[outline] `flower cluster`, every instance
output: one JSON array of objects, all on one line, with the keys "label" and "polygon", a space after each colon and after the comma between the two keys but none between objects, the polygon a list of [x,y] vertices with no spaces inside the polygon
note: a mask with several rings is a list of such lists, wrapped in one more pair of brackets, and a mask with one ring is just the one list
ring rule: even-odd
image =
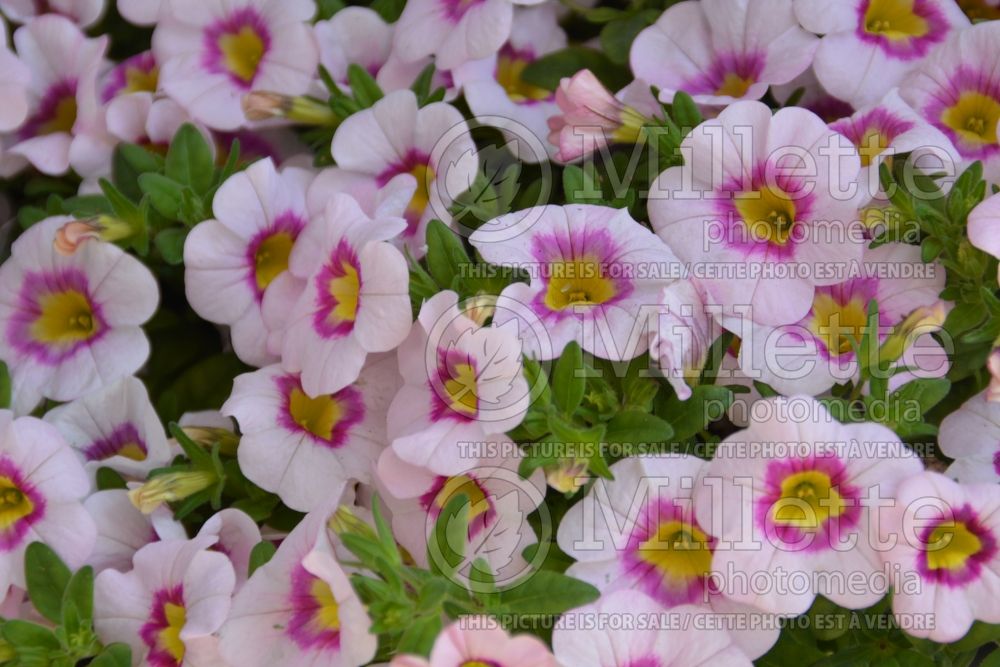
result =
[{"label": "flower cluster", "polygon": [[826,664],[995,664],[1000,653],[1000,5],[994,0],[637,0],[624,4],[569,0],[181,0],[0,0],[0,217],[0,396],[0,665],[119,666],[659,667]]}]

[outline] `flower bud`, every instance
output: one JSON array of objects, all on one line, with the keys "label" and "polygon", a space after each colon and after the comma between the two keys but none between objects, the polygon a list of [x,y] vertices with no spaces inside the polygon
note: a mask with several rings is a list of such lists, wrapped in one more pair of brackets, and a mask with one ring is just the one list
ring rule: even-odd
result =
[{"label": "flower bud", "polygon": [[183,500],[210,487],[219,481],[218,477],[214,472],[201,470],[197,471],[166,473],[152,478],[142,485],[129,491],[128,496],[133,505],[144,514],[150,514],[163,504]]}]

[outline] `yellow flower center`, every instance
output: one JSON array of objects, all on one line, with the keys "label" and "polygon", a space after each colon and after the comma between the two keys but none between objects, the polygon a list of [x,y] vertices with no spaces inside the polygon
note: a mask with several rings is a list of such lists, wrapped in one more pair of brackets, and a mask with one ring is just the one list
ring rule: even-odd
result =
[{"label": "yellow flower center", "polygon": [[736,194],[734,203],[738,213],[749,231],[751,239],[783,246],[788,242],[795,224],[797,212],[795,204],[788,194],[776,187],[765,186],[759,190],[741,192]]},{"label": "yellow flower center", "polygon": [[148,457],[146,453],[138,443],[132,442],[127,442],[122,445],[115,454],[136,461],[144,461]]},{"label": "yellow flower center", "polygon": [[185,655],[185,646],[180,634],[186,622],[186,611],[184,606],[168,602],[162,607],[167,623],[166,627],[159,631],[157,640],[160,647],[170,655],[176,661],[178,665],[182,663]]},{"label": "yellow flower center", "polygon": [[419,164],[412,168],[409,173],[414,176],[417,182],[417,187],[410,201],[407,206],[407,213],[412,217],[418,218],[422,217],[430,201],[430,196],[431,188],[435,178],[435,172],[429,165],[423,164]]},{"label": "yellow flower center", "polygon": [[468,500],[469,514],[468,518],[470,522],[474,519],[486,513],[489,508],[489,501],[478,483],[470,477],[465,475],[457,475],[447,479],[442,487],[435,497],[434,504],[440,509],[444,509],[456,494],[463,494]]},{"label": "yellow flower center", "polygon": [[34,504],[28,496],[15,483],[12,479],[6,476],[0,476],[0,529],[7,530],[20,520],[32,514],[35,508]]},{"label": "yellow flower center", "polygon": [[475,367],[470,364],[459,363],[452,367],[452,377],[444,382],[445,391],[449,400],[449,407],[456,412],[473,416],[478,413],[477,377]]},{"label": "yellow flower center", "polygon": [[866,303],[861,298],[854,298],[844,305],[828,294],[817,293],[813,302],[812,316],[808,325],[813,334],[821,340],[831,354],[839,355],[850,352],[853,348],[852,342],[859,342],[867,325]]},{"label": "yellow flower center", "polygon": [[271,235],[260,243],[254,255],[256,285],[260,291],[264,291],[277,276],[287,270],[289,257],[294,241],[291,234],[287,232],[279,232]]},{"label": "yellow flower center", "polygon": [[37,135],[45,135],[59,133],[71,133],[77,119],[78,109],[77,101],[75,95],[67,95],[58,100],[55,106],[52,116],[44,123],[39,127]]},{"label": "yellow flower center", "polygon": [[891,40],[903,40],[924,37],[929,33],[929,23],[914,11],[915,0],[871,0],[864,17],[865,31],[871,34],[880,35]]},{"label": "yellow flower center", "polygon": [[550,277],[544,301],[549,310],[557,311],[579,305],[599,305],[607,302],[614,298],[617,292],[614,282],[602,273],[600,262],[589,258],[552,263],[550,267]]},{"label": "yellow flower center", "polygon": [[[859,143],[858,148],[861,160],[862,167],[869,167],[873,162],[876,157],[885,151],[889,144],[889,139],[877,129],[873,128],[866,130]],[[887,165],[891,168],[891,164]]]},{"label": "yellow flower center", "polygon": [[124,92],[156,92],[158,85],[158,74],[159,70],[155,67],[148,71],[138,67],[127,67],[125,71],[125,83]]},{"label": "yellow flower center", "polygon": [[982,550],[983,546],[980,537],[970,530],[964,521],[944,521],[933,529],[928,539],[927,565],[930,570],[957,570],[963,568],[968,560]]},{"label": "yellow flower center", "polygon": [[534,100],[541,100],[548,99],[552,93],[548,90],[523,81],[522,74],[530,61],[508,54],[501,54],[498,58],[496,72],[497,81],[504,89],[511,100],[519,103]]},{"label": "yellow flower center", "polygon": [[333,395],[322,395],[312,399],[297,387],[292,389],[289,399],[289,413],[293,420],[302,428],[317,437],[328,440],[332,438],[333,431],[342,418],[345,410]]},{"label": "yellow flower center", "polygon": [[329,585],[321,579],[315,577],[310,586],[310,594],[316,605],[312,620],[313,629],[317,632],[339,631],[340,627],[339,606]]},{"label": "yellow flower center", "polygon": [[726,74],[721,84],[715,92],[716,95],[723,96],[729,96],[735,98],[739,98],[745,95],[749,89],[755,82],[752,77],[745,78],[731,72]]},{"label": "yellow flower center", "polygon": [[844,513],[846,504],[827,473],[816,470],[790,474],[781,484],[781,496],[774,504],[771,510],[774,523],[798,528],[814,530],[822,526],[828,519],[837,517]]},{"label": "yellow flower center", "polygon": [[248,83],[252,82],[256,75],[259,64],[264,55],[265,47],[264,40],[251,26],[244,26],[238,32],[222,34],[218,40],[218,46],[221,53],[224,66],[233,76]]},{"label": "yellow flower center", "polygon": [[1000,101],[978,92],[970,91],[962,93],[956,103],[942,112],[941,121],[966,141],[975,144],[999,144],[997,129],[1000,122]]},{"label": "yellow flower center", "polygon": [[665,579],[678,579],[686,581],[705,576],[710,572],[712,556],[708,535],[694,525],[678,520],[668,520],[660,523],[655,534],[640,544],[638,550],[639,557],[656,568]]},{"label": "yellow flower center", "polygon": [[41,297],[39,301],[41,313],[31,326],[31,332],[34,339],[45,344],[68,344],[88,340],[98,333],[99,323],[94,315],[92,305],[88,297],[81,292],[73,289],[68,289],[63,291],[50,293]]},{"label": "yellow flower center", "polygon": [[353,322],[357,315],[360,287],[360,281],[356,267],[346,260],[341,263],[344,275],[333,278],[328,282],[328,291],[335,301],[335,305],[327,317],[332,323]]}]

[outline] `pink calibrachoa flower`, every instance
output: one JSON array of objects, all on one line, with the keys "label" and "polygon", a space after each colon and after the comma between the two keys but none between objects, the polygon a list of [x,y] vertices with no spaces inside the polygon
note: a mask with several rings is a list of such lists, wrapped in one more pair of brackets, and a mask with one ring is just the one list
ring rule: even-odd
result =
[{"label": "pink calibrachoa flower", "polygon": [[30,100],[29,95],[32,75],[29,69],[9,47],[6,22],[0,16],[0,99],[4,99],[4,104],[0,108],[0,132],[9,132],[17,129],[28,117]]},{"label": "pink calibrachoa flower", "polygon": [[787,107],[774,114],[764,104],[748,101],[731,104],[719,116],[698,126],[683,141],[681,151],[690,157],[686,165],[666,169],[650,187],[649,214],[654,229],[689,266],[714,303],[721,303],[727,316],[740,306],[750,306],[742,315],[762,324],[779,325],[797,321],[807,314],[816,287],[840,282],[839,273],[860,259],[865,238],[852,201],[860,168],[859,156],[847,139],[829,129],[819,117],[803,109]]},{"label": "pink calibrachoa flower", "polygon": [[476,442],[505,433],[521,423],[530,404],[530,390],[522,372],[521,343],[512,322],[499,327],[482,327],[469,318],[467,311],[458,309],[457,294],[445,290],[423,303],[416,326],[398,350],[399,368],[405,383],[396,395],[389,409],[388,432],[392,448],[401,459],[413,465],[424,466],[440,474],[456,474],[469,464],[460,449],[460,443]]},{"label": "pink calibrachoa flower", "polygon": [[373,659],[377,646],[377,637],[369,632],[371,621],[363,605],[356,595],[347,576],[335,558],[325,526],[329,512],[318,511],[308,514],[282,542],[273,558],[255,572],[236,596],[228,619],[220,632],[220,649],[222,656],[229,664],[247,667],[269,667],[273,665],[286,665],[290,667],[309,667],[322,664],[331,667],[360,667]]},{"label": "pink calibrachoa flower", "polygon": [[943,419],[939,431],[939,443],[942,453],[955,460],[946,471],[947,475],[964,483],[1000,483],[1000,403],[989,400],[988,391],[984,391],[966,401],[960,408]]},{"label": "pink calibrachoa flower", "polygon": [[[950,367],[948,353],[932,336],[941,325],[924,324],[908,333],[913,314],[945,308],[938,296],[945,287],[945,270],[938,264],[923,264],[919,247],[901,243],[892,243],[865,250],[862,261],[851,270],[849,279],[834,285],[817,287],[809,312],[796,323],[779,327],[756,326],[746,322],[739,332],[742,340],[738,361],[744,374],[767,384],[780,393],[818,395],[834,386],[857,377],[859,367],[855,352],[866,330],[869,304],[876,300],[879,313],[879,341],[884,342],[890,335],[907,336],[909,344],[896,366],[910,369],[888,378],[890,391],[915,378],[942,377]],[[920,267],[922,272],[903,277],[902,267]]]},{"label": "pink calibrachoa flower", "polygon": [[0,590],[5,591],[12,585],[24,588],[24,551],[31,542],[40,541],[51,547],[72,569],[81,566],[93,547],[96,536],[95,524],[80,502],[88,494],[90,485],[85,471],[73,451],[53,426],[33,417],[15,418],[9,410],[0,410]]},{"label": "pink calibrachoa flower", "polygon": [[19,23],[29,23],[33,18],[47,14],[55,14],[66,18],[83,27],[89,27],[98,21],[103,15],[105,11],[106,0],[0,0],[0,10],[13,21]]},{"label": "pink calibrachoa flower", "polygon": [[[695,519],[729,548],[714,551],[711,569],[724,573],[745,573],[749,580],[765,575],[772,584],[763,589],[740,584],[738,579],[728,579],[722,595],[778,615],[796,616],[807,611],[818,593],[848,610],[866,607],[880,600],[887,591],[879,590],[880,556],[877,548],[878,510],[895,491],[899,482],[922,471],[921,460],[886,427],[875,423],[840,424],[822,404],[807,396],[767,398],[754,404],[749,427],[722,440],[694,494]],[[864,576],[870,585],[864,591],[845,582]]]},{"label": "pink calibrachoa flower", "polygon": [[[166,152],[172,139],[183,123],[192,122],[189,114],[172,99],[164,97],[157,98],[150,91],[116,95],[106,106],[106,122],[108,133],[117,141],[139,144],[151,150]],[[212,148],[212,136],[204,126],[198,128]]]},{"label": "pink calibrachoa flower", "polygon": [[649,321],[649,350],[651,359],[670,384],[680,400],[687,400],[692,394],[691,383],[698,379],[704,366],[711,345],[721,333],[721,327],[715,318],[715,311],[722,310],[707,302],[704,291],[695,279],[676,281],[662,290],[657,315]]},{"label": "pink calibrachoa flower", "polygon": [[986,179],[994,182],[1000,180],[1000,139],[998,133],[1000,126],[1000,73],[988,65],[1000,58],[1000,22],[989,21],[955,33],[916,70],[903,81],[900,88],[901,96],[930,123],[942,131],[952,141],[965,163],[982,160]]},{"label": "pink calibrachoa flower", "polygon": [[537,542],[537,537],[526,519],[544,501],[545,479],[541,470],[536,470],[527,481],[519,476],[517,469],[523,456],[517,445],[503,436],[465,443],[465,470],[450,476],[436,474],[428,469],[406,463],[391,448],[384,451],[377,465],[377,487],[391,512],[394,536],[420,566],[428,566],[428,540],[441,513],[458,494],[464,494],[468,504],[469,527],[463,565],[455,574],[461,578],[469,577],[468,566],[478,558],[484,558],[500,585],[512,583],[531,569],[522,554],[526,547]]},{"label": "pink calibrachoa flower", "polygon": [[11,257],[0,269],[0,355],[12,372],[17,410],[29,412],[40,396],[59,401],[71,401],[138,370],[149,356],[149,343],[140,327],[156,310],[159,296],[157,282],[147,267],[115,245],[97,240],[86,241],[72,255],[62,255],[53,247],[57,230],[72,219],[61,215],[37,223],[14,242]]},{"label": "pink calibrachoa flower", "polygon": [[93,493],[82,503],[96,524],[97,532],[96,542],[86,562],[94,567],[97,572],[110,568],[123,572],[131,571],[133,558],[136,552],[148,544],[162,540],[187,540],[187,533],[182,524],[174,520],[170,508],[165,506],[150,514],[143,514],[131,502],[126,489],[110,489]]},{"label": "pink calibrachoa flower", "polygon": [[266,350],[266,331],[262,323],[261,305],[266,291],[273,280],[288,269],[292,249],[308,221],[305,194],[313,174],[305,169],[289,168],[279,172],[271,159],[264,159],[230,177],[218,190],[213,201],[214,219],[200,223],[188,235],[184,249],[186,294],[192,307],[201,317],[217,323],[230,325],[234,350],[243,361],[261,367],[278,359]]},{"label": "pink calibrachoa flower", "polygon": [[[547,350],[531,349],[532,343],[525,341],[525,352],[543,359],[559,357],[567,343],[575,339],[585,350],[608,360],[630,359],[645,351],[646,337],[639,331],[646,326],[641,309],[657,303],[661,290],[681,274],[681,265],[669,248],[644,227],[631,218],[627,210],[593,205],[546,205],[511,213],[487,222],[471,235],[470,242],[490,263],[524,269],[529,273],[530,283],[514,283],[503,290],[494,322],[498,326],[514,318],[520,326],[545,330],[538,336],[552,342]],[[533,320],[525,319],[524,307],[533,313]],[[498,308],[508,302],[522,307]]]},{"label": "pink calibrachoa flower", "polygon": [[859,204],[863,206],[878,195],[880,200],[888,198],[881,194],[879,168],[882,163],[892,166],[893,156],[902,153],[911,153],[909,163],[919,170],[930,173],[955,164],[960,160],[950,140],[938,129],[927,122],[900,98],[897,90],[893,89],[878,103],[830,124],[831,129],[847,137],[858,150],[862,167],[859,177]]},{"label": "pink calibrachoa flower", "polygon": [[801,89],[796,105],[811,111],[827,122],[832,122],[852,115],[856,111],[852,105],[829,94],[820,84],[812,67],[785,84],[771,86],[771,92],[775,99],[782,103],[781,106],[790,106],[786,103]]},{"label": "pink calibrachoa flower", "polygon": [[929,622],[906,630],[908,634],[943,643],[957,641],[967,633],[975,620],[993,624],[1000,622],[1000,608],[996,603],[996,593],[1000,575],[1000,486],[993,484],[961,485],[938,473],[927,472],[902,482],[897,490],[895,506],[883,512],[891,517],[884,525],[883,539],[893,540],[895,546],[885,554],[886,561],[901,572],[919,575],[919,585],[902,581],[893,594],[893,612],[901,618],[925,618]]},{"label": "pink calibrachoa flower", "polygon": [[683,605],[668,609],[641,592],[621,590],[601,596],[598,601],[563,614],[553,630],[552,645],[557,659],[562,667],[714,667],[718,665],[737,667],[750,667],[753,663],[738,647],[724,628],[724,624],[708,622],[700,624],[693,617],[713,614],[701,607]]},{"label": "pink calibrachoa flower", "polygon": [[289,269],[293,276],[306,282],[306,286],[288,316],[281,357],[283,369],[292,373],[301,373],[302,390],[311,397],[338,392],[357,379],[368,354],[392,350],[400,344],[409,332],[412,323],[407,262],[403,254],[388,242],[406,227],[402,218],[368,218],[355,200],[346,195],[336,195],[329,203],[324,217],[313,221],[302,233],[289,258]]},{"label": "pink calibrachoa flower", "polygon": [[408,655],[397,656],[389,663],[391,667],[558,667],[555,659],[544,643],[534,636],[526,635],[510,636],[493,617],[485,616],[464,616],[445,628],[435,641],[429,659]]},{"label": "pink calibrachoa flower", "polygon": [[157,20],[152,49],[161,65],[160,81],[164,91],[189,111],[194,118],[215,129],[233,131],[246,123],[240,104],[242,96],[253,90],[262,90],[291,95],[305,94],[311,83],[319,60],[318,47],[308,22],[316,12],[315,2],[309,0],[168,0]]},{"label": "pink calibrachoa flower", "polygon": [[608,91],[590,70],[584,69],[570,77],[562,79],[554,97],[560,112],[548,118],[547,123],[549,130],[548,140],[556,149],[555,159],[565,163],[572,162],[614,143],[630,144],[640,141],[643,126],[653,123],[652,117],[662,112],[644,81],[637,80],[615,95]]},{"label": "pink calibrachoa flower", "polygon": [[233,567],[226,555],[210,550],[217,539],[208,535],[189,540],[171,540],[153,543],[142,548],[134,555],[134,569],[126,574],[110,569],[97,574],[94,587],[95,629],[103,643],[124,642],[132,648],[133,665],[148,665],[152,667],[193,667],[198,665],[219,664],[218,641],[214,636],[228,616],[235,580]]},{"label": "pink calibrachoa flower", "polygon": [[448,210],[455,197],[467,190],[475,179],[478,168],[477,153],[465,120],[459,111],[446,103],[434,103],[418,109],[416,96],[410,90],[399,90],[385,96],[373,106],[347,118],[336,131],[332,144],[332,156],[340,168],[366,175],[382,187],[401,174],[411,174],[416,180],[416,189],[406,209],[407,226],[402,235],[413,255],[420,256],[425,252],[425,231],[427,223],[434,217],[447,223],[452,220]]},{"label": "pink calibrachoa flower", "polygon": [[264,489],[278,494],[287,505],[299,511],[310,511],[326,503],[333,489],[336,493],[351,480],[370,483],[374,465],[386,441],[386,411],[399,383],[394,354],[372,355],[356,381],[332,393],[311,397],[304,391],[297,375],[285,372],[278,364],[236,377],[232,394],[221,411],[235,418],[243,434],[237,452],[241,469],[247,478]]},{"label": "pink calibrachoa flower", "polygon": [[108,102],[117,96],[135,93],[157,93],[159,86],[159,66],[152,51],[145,51],[125,59],[110,70],[103,78],[101,96],[103,102]]},{"label": "pink calibrachoa flower", "polygon": [[164,5],[170,0],[117,0],[117,8],[120,15],[131,23],[142,26],[155,25],[159,18]]},{"label": "pink calibrachoa flower", "polygon": [[[626,459],[612,465],[613,481],[598,479],[582,500],[569,509],[557,528],[560,550],[577,560],[565,573],[594,585],[605,595],[621,590],[640,590],[668,609],[688,603],[731,615],[762,615],[757,609],[729,601],[715,590],[718,584],[711,569],[716,540],[700,526],[694,516],[691,497],[697,480],[704,472],[707,462],[689,455],[654,455]],[[748,620],[746,631],[732,632],[733,638],[752,659],[766,653],[778,638],[779,628]]]},{"label": "pink calibrachoa flower", "polygon": [[[462,64],[452,72],[456,85],[460,86],[472,113],[489,124],[507,131],[505,137],[516,142],[517,155],[526,162],[538,162],[548,159],[547,152],[555,152],[556,146],[549,144],[545,153],[538,148],[546,146],[547,121],[558,109],[553,92],[524,81],[521,74],[528,65],[543,56],[566,46],[566,35],[557,23],[557,6],[549,4],[536,7],[515,9],[512,35],[496,55]],[[534,135],[535,141],[525,140],[525,130]]]},{"label": "pink calibrachoa flower", "polygon": [[802,29],[795,18],[791,0],[705,0],[681,2],[668,8],[654,25],[642,30],[631,46],[630,63],[634,75],[661,89],[660,100],[669,104],[678,90],[691,95],[696,102],[712,105],[725,105],[735,100],[761,98],[770,84],[784,84],[808,69],[817,45],[817,39]]},{"label": "pink calibrachoa flower", "polygon": [[888,90],[900,84],[906,75],[950,36],[959,33],[969,25],[969,20],[953,0],[913,0],[905,3],[894,0],[795,0],[795,11],[798,19],[807,30],[824,35],[816,52],[813,67],[820,82],[829,93],[858,107],[876,104]]},{"label": "pink calibrachoa flower", "polygon": [[30,69],[29,106],[27,118],[14,135],[7,139],[2,172],[9,175],[29,163],[45,174],[60,175],[72,168],[84,176],[104,171],[110,162],[111,146],[105,135],[99,97],[97,80],[107,45],[107,36],[89,40],[71,20],[57,15],[44,15],[19,28],[14,34],[14,41],[19,58]]},{"label": "pink calibrachoa flower", "polygon": [[236,576],[235,590],[239,590],[247,580],[251,552],[261,541],[261,532],[258,526],[250,516],[241,510],[229,507],[221,510],[210,517],[199,530],[198,537],[207,536],[217,537],[216,543],[210,549],[223,553],[231,562]]},{"label": "pink calibrachoa flower", "polygon": [[143,479],[150,470],[167,465],[172,457],[166,434],[142,381],[132,377],[127,377],[50,411],[45,416],[45,420],[56,426],[71,445],[81,456],[89,473],[96,474],[97,468],[108,467],[128,477]]},{"label": "pink calibrachoa flower", "polygon": [[319,46],[320,62],[336,82],[348,89],[347,69],[351,64],[357,65],[373,76],[377,76],[378,72],[388,59],[392,50],[393,28],[375,11],[366,7],[347,7],[335,13],[330,19],[316,22],[314,28]]},{"label": "pink calibrachoa flower", "polygon": [[970,243],[977,248],[995,257],[1000,258],[1000,193],[988,197],[968,214],[967,231]]},{"label": "pink calibrachoa flower", "polygon": [[541,0],[415,0],[406,4],[395,29],[395,48],[401,60],[412,61],[434,54],[437,67],[449,71],[469,61],[481,59],[496,53],[511,35],[514,5],[537,5]]}]

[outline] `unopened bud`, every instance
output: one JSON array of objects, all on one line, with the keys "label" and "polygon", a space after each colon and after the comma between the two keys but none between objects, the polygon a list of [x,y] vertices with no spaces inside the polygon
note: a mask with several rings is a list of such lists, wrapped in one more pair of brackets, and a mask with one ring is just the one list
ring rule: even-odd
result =
[{"label": "unopened bud", "polygon": [[482,327],[488,319],[492,317],[495,311],[497,302],[497,296],[490,294],[481,294],[470,298],[465,303],[465,315]]},{"label": "unopened bud", "polygon": [[242,107],[246,118],[251,121],[262,121],[277,118],[284,118],[300,124],[322,126],[335,126],[339,125],[339,119],[327,105],[318,100],[304,96],[290,96],[264,91],[254,91],[244,96],[242,100]]},{"label": "unopened bud", "polygon": [[70,221],[58,229],[54,241],[54,247],[62,255],[72,255],[85,242],[91,239],[98,239],[109,242],[113,242],[128,238],[133,234],[134,230],[128,222],[106,215],[102,215],[95,218]]},{"label": "unopened bud", "polygon": [[328,521],[328,528],[339,536],[346,533],[367,538],[374,541],[379,539],[371,527],[365,522],[354,514],[350,507],[346,505],[340,505]]},{"label": "unopened bud", "polygon": [[898,360],[919,336],[939,330],[943,326],[947,313],[943,302],[938,302],[932,305],[917,308],[906,317],[885,340],[880,349],[880,356],[882,360],[892,362]]},{"label": "unopened bud", "polygon": [[142,485],[128,492],[128,496],[133,505],[144,514],[150,514],[163,504],[183,500],[218,483],[218,477],[214,472],[206,471],[183,472],[167,473],[152,478]]},{"label": "unopened bud", "polygon": [[579,490],[587,478],[588,465],[586,459],[568,459],[554,465],[545,467],[546,481],[550,487],[562,493],[574,493]]},{"label": "unopened bud", "polygon": [[199,445],[207,449],[211,449],[216,443],[220,446],[219,450],[221,454],[232,456],[236,454],[237,449],[240,439],[238,435],[224,428],[212,427],[188,426],[190,427],[182,427],[182,431],[193,441]]}]

